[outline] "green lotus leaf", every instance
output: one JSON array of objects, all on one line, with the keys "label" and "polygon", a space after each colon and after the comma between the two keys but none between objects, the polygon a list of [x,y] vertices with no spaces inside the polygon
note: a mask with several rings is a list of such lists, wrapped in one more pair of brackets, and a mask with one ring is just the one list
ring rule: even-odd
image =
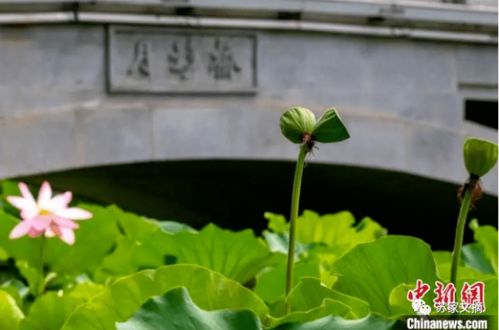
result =
[{"label": "green lotus leaf", "polygon": [[313,137],[317,142],[326,143],[337,142],[345,140],[349,138],[350,136],[340,117],[335,109],[329,109],[320,117],[315,126],[312,133]]},{"label": "green lotus leaf", "polygon": [[[488,274],[497,275],[497,260],[498,256],[497,251],[497,246],[498,236],[496,228],[488,225],[484,226],[480,226],[477,220],[473,219],[470,223],[469,227],[473,231],[476,242],[464,245],[462,249],[462,258],[460,266],[466,266],[468,270],[459,270],[458,274],[461,277],[473,277],[471,271],[477,271],[482,277]],[[443,251],[433,252],[438,268],[441,265],[451,262],[451,252]]]},{"label": "green lotus leaf", "polygon": [[63,325],[65,321],[78,305],[83,302],[82,299],[74,298],[67,296],[60,296],[55,292],[49,292],[38,298],[31,307],[29,313],[22,323],[20,328],[23,330],[35,330],[58,329]]},{"label": "green lotus leaf", "polygon": [[70,246],[59,240],[47,240],[46,255],[45,254],[46,261],[50,266],[52,271],[62,274],[66,274],[77,275],[86,271],[91,271],[97,268],[112,248],[119,234],[119,228],[116,222],[110,215],[108,209],[96,205],[86,204],[80,204],[79,206],[93,213],[93,218],[88,220],[79,222],[80,228],[75,231],[76,237],[75,244]]},{"label": "green lotus leaf", "polygon": [[10,296],[6,291],[0,290],[0,329],[11,329],[13,330],[18,329],[19,324],[24,317],[24,315],[20,308],[18,307],[14,298]]},{"label": "green lotus leaf", "polygon": [[469,225],[470,229],[474,232],[474,237],[475,241],[479,243],[486,259],[489,261],[495,274],[499,273],[498,272],[498,232],[496,228],[489,225],[479,226],[477,219],[473,219]]},{"label": "green lotus leaf", "polygon": [[477,242],[468,244],[462,246],[462,258],[463,263],[474,269],[486,274],[495,274],[495,272],[491,262],[486,255],[485,250],[482,244]]},{"label": "green lotus leaf", "polygon": [[[354,216],[349,212],[340,212],[333,214],[326,214],[322,216],[315,212],[309,210],[305,210],[302,215],[298,217],[296,225],[296,235],[298,243],[303,244],[298,246],[303,250],[314,248],[318,245],[324,245],[330,248],[328,251],[334,253],[338,256],[345,253],[356,245],[373,241],[386,234],[386,230],[376,222],[369,218],[363,218],[356,226]],[[278,233],[282,233],[286,235],[289,227],[282,216],[271,213],[266,213],[265,216],[269,221],[269,227]],[[278,245],[274,247],[278,250]]]},{"label": "green lotus leaf", "polygon": [[287,298],[287,302],[291,307],[291,311],[306,311],[312,308],[318,307],[323,303],[324,299],[329,299],[341,302],[349,309],[347,313],[341,316],[348,318],[355,319],[363,318],[369,314],[369,305],[364,301],[355,297],[349,296],[327,287],[317,278],[309,277],[305,277],[294,287]]},{"label": "green lotus leaf", "polygon": [[20,329],[25,330],[37,330],[60,329],[66,320],[80,304],[84,303],[93,296],[102,292],[104,287],[91,284],[84,284],[83,287],[75,291],[75,294],[69,293],[60,294],[53,291],[47,293],[37,298],[31,307],[27,316],[21,323]]},{"label": "green lotus leaf", "polygon": [[10,257],[6,250],[5,249],[0,247],[0,262],[4,262],[4,261],[8,260],[9,256]]},{"label": "green lotus leaf", "polygon": [[213,224],[209,224],[197,233],[187,232],[181,232],[169,238],[171,249],[170,254],[176,258],[177,263],[185,263],[201,265],[221,273],[230,278],[238,281],[243,284],[253,279],[258,272],[270,265],[275,264],[276,258],[274,254],[270,251],[264,241],[254,235],[253,231],[249,229],[238,232],[234,232],[222,229]]},{"label": "green lotus leaf", "polygon": [[278,318],[270,317],[266,320],[265,326],[270,328],[274,328],[279,326],[297,322],[306,322],[318,319],[324,317],[328,315],[336,315],[341,316],[346,315],[350,312],[350,308],[342,302],[335,300],[326,298],[322,301],[321,305],[304,311],[295,311]]},{"label": "green lotus leaf", "polygon": [[158,268],[154,270],[145,270],[119,279],[106,288],[103,293],[78,306],[63,325],[62,330],[77,329],[115,329],[115,323],[127,321],[149,298],[165,294],[172,289],[179,287],[185,287],[198,307],[207,311],[223,309],[246,310],[254,312],[260,319],[264,319],[269,312],[268,308],[260,298],[237,282],[227,278],[220,274],[200,266],[192,265],[172,265]]},{"label": "green lotus leaf", "polygon": [[[438,277],[443,281],[449,282],[450,276],[452,256],[451,252],[445,251],[434,251],[433,254],[437,270]],[[493,271],[488,273],[476,268],[471,267],[465,260],[466,259],[462,258],[458,266],[458,278],[467,278],[488,279],[494,277]],[[466,250],[468,254],[471,252],[469,244]],[[475,259],[471,261],[477,261],[476,256],[470,256]],[[463,253],[464,251],[466,246],[463,246]]]},{"label": "green lotus leaf", "polygon": [[498,157],[498,145],[490,141],[476,138],[470,138],[465,141],[463,149],[464,151],[464,159],[466,168],[469,173],[477,176],[481,177],[488,173],[495,165],[497,161]]},{"label": "green lotus leaf", "polygon": [[[256,278],[256,285],[254,291],[258,295],[264,300],[269,303],[273,303],[285,297],[285,284],[284,280],[286,277],[286,263],[283,259],[283,262],[272,268],[267,269],[258,274]],[[318,263],[302,260],[295,263],[293,271],[293,286],[297,285],[300,280],[305,277],[320,277],[320,267]]]},{"label": "green lotus leaf", "polygon": [[29,293],[29,289],[24,282],[19,279],[13,277],[4,281],[4,279],[0,280],[1,284],[0,289],[1,290],[9,294],[15,301],[18,307],[22,310],[24,306],[24,300]]},{"label": "green lotus leaf", "polygon": [[357,298],[340,293],[325,286],[318,278],[304,277],[300,281],[292,290],[286,299],[291,309],[289,313],[280,317],[269,317],[266,321],[266,326],[272,328],[283,324],[287,324],[297,322],[306,322],[321,318],[329,315],[340,316],[347,319],[357,319],[365,317],[369,314],[369,307],[367,303]]},{"label": "green lotus leaf", "polygon": [[206,311],[201,309],[193,302],[185,288],[181,287],[169,291],[163,295],[154,297],[150,299],[134,314],[132,318],[123,323],[117,323],[117,330],[135,330],[139,329],[144,330],[169,329],[196,330],[229,329],[246,329],[257,330],[262,329],[260,321],[256,315],[250,310],[234,310]]},{"label": "green lotus leaf", "polygon": [[104,211],[96,216],[105,219],[109,222],[115,222],[122,232],[114,239],[114,249],[102,261],[100,266],[95,273],[95,279],[100,282],[103,282],[113,278],[131,274],[141,269],[154,268],[164,265],[169,260],[165,260],[166,255],[172,254],[173,244],[171,240],[174,234],[184,232],[195,232],[193,229],[182,224],[169,221],[164,223],[129,212],[126,212],[113,205],[103,210]]},{"label": "green lotus leaf", "polygon": [[[478,280],[484,280],[496,277],[496,275],[492,274],[483,273],[473,268],[461,264],[458,268],[458,278],[474,278]],[[438,277],[444,281],[450,281],[451,263],[443,263],[437,264]]]},{"label": "green lotus leaf", "polygon": [[318,330],[331,329],[354,330],[388,330],[393,328],[395,321],[387,319],[381,316],[373,314],[371,314],[361,319],[355,320],[349,320],[336,316],[328,316],[314,321],[306,322],[286,323],[274,328],[274,330]]},{"label": "green lotus leaf", "polygon": [[406,236],[387,236],[370,243],[358,245],[334,263],[334,272],[338,277],[333,289],[361,299],[369,303],[372,311],[387,317],[393,316],[395,312],[390,309],[389,299],[392,289],[401,284],[415,284],[419,278],[426,283],[434,283],[437,278],[435,264],[430,247],[420,239]]},{"label": "green lotus leaf", "polygon": [[289,229],[289,224],[288,224],[285,216],[278,214],[277,214],[270,212],[265,212],[264,214],[264,218],[268,220],[268,228],[274,232],[277,233],[288,233]]},{"label": "green lotus leaf", "polygon": [[9,239],[9,232],[21,221],[17,218],[0,210],[0,246],[6,251],[8,255],[16,260],[23,260],[34,266],[38,265],[39,252],[40,246],[40,239],[32,239],[26,236],[15,240]]},{"label": "green lotus leaf", "polygon": [[299,107],[293,107],[287,111],[281,116],[280,121],[280,128],[283,135],[289,140],[293,143],[302,143],[303,135],[307,133],[311,135],[316,123],[316,119],[314,113],[307,108]]},{"label": "green lotus leaf", "polygon": [[[412,304],[408,301],[407,296],[408,291],[414,289],[414,284],[409,284],[403,283],[398,285],[392,289],[389,295],[389,304],[391,312],[394,316],[411,315],[416,315],[412,307]],[[433,303],[430,296],[431,292],[429,292],[423,299],[430,307]],[[433,285],[433,283],[430,284]]]},{"label": "green lotus leaf", "polygon": [[158,221],[154,220],[153,222],[154,222],[162,229],[168,233],[176,234],[185,231],[192,232],[196,232],[196,230],[186,224],[177,222],[175,221]]}]

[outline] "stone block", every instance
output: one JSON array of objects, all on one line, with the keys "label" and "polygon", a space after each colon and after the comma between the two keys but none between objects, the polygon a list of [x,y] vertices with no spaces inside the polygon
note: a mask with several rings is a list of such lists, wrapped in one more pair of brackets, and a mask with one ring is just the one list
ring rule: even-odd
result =
[{"label": "stone block", "polygon": [[227,157],[230,153],[229,151],[230,137],[229,130],[230,122],[229,118],[223,110],[212,108],[182,109],[177,108],[173,109],[158,109],[153,112],[154,152],[154,158],[159,159],[207,158]]},{"label": "stone block", "polygon": [[[8,176],[9,173],[7,163],[8,162],[7,155],[7,148],[9,144],[9,140],[7,140],[4,135],[0,140],[0,178]],[[3,119],[0,118],[0,130],[1,132],[5,132],[5,125]]]},{"label": "stone block", "polygon": [[358,97],[365,91],[369,84],[367,66],[365,59],[366,53],[365,38],[347,38],[338,36],[271,33],[259,36],[259,96],[286,101],[292,104],[299,103],[329,104],[334,101],[336,94],[349,93]]},{"label": "stone block", "polygon": [[395,93],[374,93],[368,97],[371,112],[376,113],[389,113],[393,115],[401,117],[401,120],[412,121],[416,124],[421,123],[425,123],[449,129],[459,129],[462,125],[464,121],[464,116],[461,103],[461,99],[454,93],[442,93],[437,89],[436,91],[423,93],[417,90],[409,91],[402,91]]},{"label": "stone block", "polygon": [[350,139],[336,143],[318,145],[319,151],[311,158],[323,162],[328,162],[378,168],[384,168],[394,170],[402,170],[406,172],[411,172],[410,164],[406,162],[407,152],[405,148],[407,127],[406,123],[388,118],[380,118],[365,116],[353,116],[343,113],[342,117],[350,133]]},{"label": "stone block", "polygon": [[130,108],[123,105],[123,109],[105,109],[78,111],[78,146],[81,151],[85,164],[90,165],[113,163],[132,162],[140,160],[151,160],[153,153],[152,136],[153,136],[151,119],[149,110],[145,108]]},{"label": "stone block", "polygon": [[371,91],[383,94],[393,94],[403,92],[413,92],[425,93],[437,91],[441,93],[450,92],[455,92],[456,87],[455,84],[454,70],[452,58],[452,48],[448,45],[431,42],[421,42],[394,40],[379,40],[375,43],[371,43],[366,60],[369,62]]},{"label": "stone block", "polygon": [[8,176],[17,176],[25,174],[30,174],[47,172],[59,169],[65,169],[72,168],[80,164],[80,156],[76,147],[76,118],[74,113],[69,112],[59,114],[39,116],[31,116],[17,119],[5,120],[5,124],[2,132],[5,148],[1,162],[7,165],[8,169]]},{"label": "stone block", "polygon": [[462,136],[451,130],[441,129],[427,125],[413,125],[409,128],[408,135],[408,142],[406,148],[407,158],[407,162],[410,166],[413,173],[425,176],[456,182],[461,182],[467,177],[464,165],[462,153],[462,147],[464,140]]},{"label": "stone block", "polygon": [[22,27],[1,27],[0,32],[0,115],[7,117],[18,116],[30,113],[52,113],[84,104],[101,97],[105,93],[104,64],[104,51],[103,47],[104,33],[103,27],[93,26],[58,26],[45,27],[36,26]]},{"label": "stone block", "polygon": [[461,84],[478,85],[491,85],[497,88],[498,80],[498,53],[497,46],[485,45],[480,46],[462,45],[457,45],[455,49],[455,63],[457,78],[457,83]]}]

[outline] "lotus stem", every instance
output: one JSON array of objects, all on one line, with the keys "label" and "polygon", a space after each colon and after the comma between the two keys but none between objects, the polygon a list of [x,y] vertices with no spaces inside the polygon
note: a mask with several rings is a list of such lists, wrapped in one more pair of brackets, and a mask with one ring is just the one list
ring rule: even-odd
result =
[{"label": "lotus stem", "polygon": [[45,247],[46,239],[44,234],[41,236],[40,245],[39,267],[40,280],[36,289],[36,294],[35,292],[36,297],[40,296],[45,290],[45,280],[44,265],[45,251]]},{"label": "lotus stem", "polygon": [[[298,215],[302,177],[306,154],[311,150],[307,144],[303,144],[300,148],[295,170],[293,185],[291,207],[289,233],[289,243],[287,265],[286,288],[286,297],[288,296],[291,290],[293,281],[293,272],[295,249],[295,241],[296,223]],[[290,306],[286,303],[286,309],[288,313],[290,310]]]},{"label": "lotus stem", "polygon": [[463,241],[465,226],[472,199],[472,192],[474,188],[474,180],[470,180],[470,183],[464,186],[464,196],[461,202],[461,205],[457,223],[455,238],[454,247],[452,255],[451,274],[450,278],[450,282],[456,284],[458,268]]}]

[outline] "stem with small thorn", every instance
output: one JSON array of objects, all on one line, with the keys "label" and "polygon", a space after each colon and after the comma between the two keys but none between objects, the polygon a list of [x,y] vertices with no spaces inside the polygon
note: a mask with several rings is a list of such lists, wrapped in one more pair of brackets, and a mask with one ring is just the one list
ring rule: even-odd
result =
[{"label": "stem with small thorn", "polygon": [[[295,250],[295,235],[296,221],[298,216],[299,208],[299,203],[302,177],[306,154],[308,153],[309,147],[304,143],[300,148],[300,150],[296,166],[294,177],[292,195],[291,208],[289,234],[289,244],[287,264],[286,291],[286,297],[288,296],[291,290],[293,281],[293,269]],[[290,306],[286,303],[286,309],[289,313],[290,310]]]},{"label": "stem with small thorn", "polygon": [[464,188],[464,196],[462,200],[459,214],[457,224],[455,237],[454,248],[452,255],[451,273],[450,282],[455,284],[456,283],[458,268],[463,240],[465,226],[467,217],[471,203],[472,192],[473,188],[472,184],[467,184]]}]

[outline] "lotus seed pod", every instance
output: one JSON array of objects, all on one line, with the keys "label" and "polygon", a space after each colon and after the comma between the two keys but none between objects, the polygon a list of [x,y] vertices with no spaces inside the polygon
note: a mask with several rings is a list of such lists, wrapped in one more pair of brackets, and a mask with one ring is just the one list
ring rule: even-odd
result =
[{"label": "lotus seed pod", "polygon": [[495,165],[497,161],[498,155],[498,145],[490,141],[476,138],[470,138],[465,141],[463,149],[464,151],[464,157],[465,165],[467,170],[471,175],[475,175],[481,177],[488,173]]},{"label": "lotus seed pod", "polygon": [[320,118],[314,128],[312,133],[315,141],[323,143],[338,142],[349,138],[349,134],[341,119],[335,109],[331,108],[324,113]]},{"label": "lotus seed pod", "polygon": [[294,143],[302,143],[302,141],[304,134],[311,134],[314,128],[316,122],[315,115],[308,109],[301,107],[293,107],[284,113],[281,117],[280,122],[280,126],[282,134],[289,140]]}]

